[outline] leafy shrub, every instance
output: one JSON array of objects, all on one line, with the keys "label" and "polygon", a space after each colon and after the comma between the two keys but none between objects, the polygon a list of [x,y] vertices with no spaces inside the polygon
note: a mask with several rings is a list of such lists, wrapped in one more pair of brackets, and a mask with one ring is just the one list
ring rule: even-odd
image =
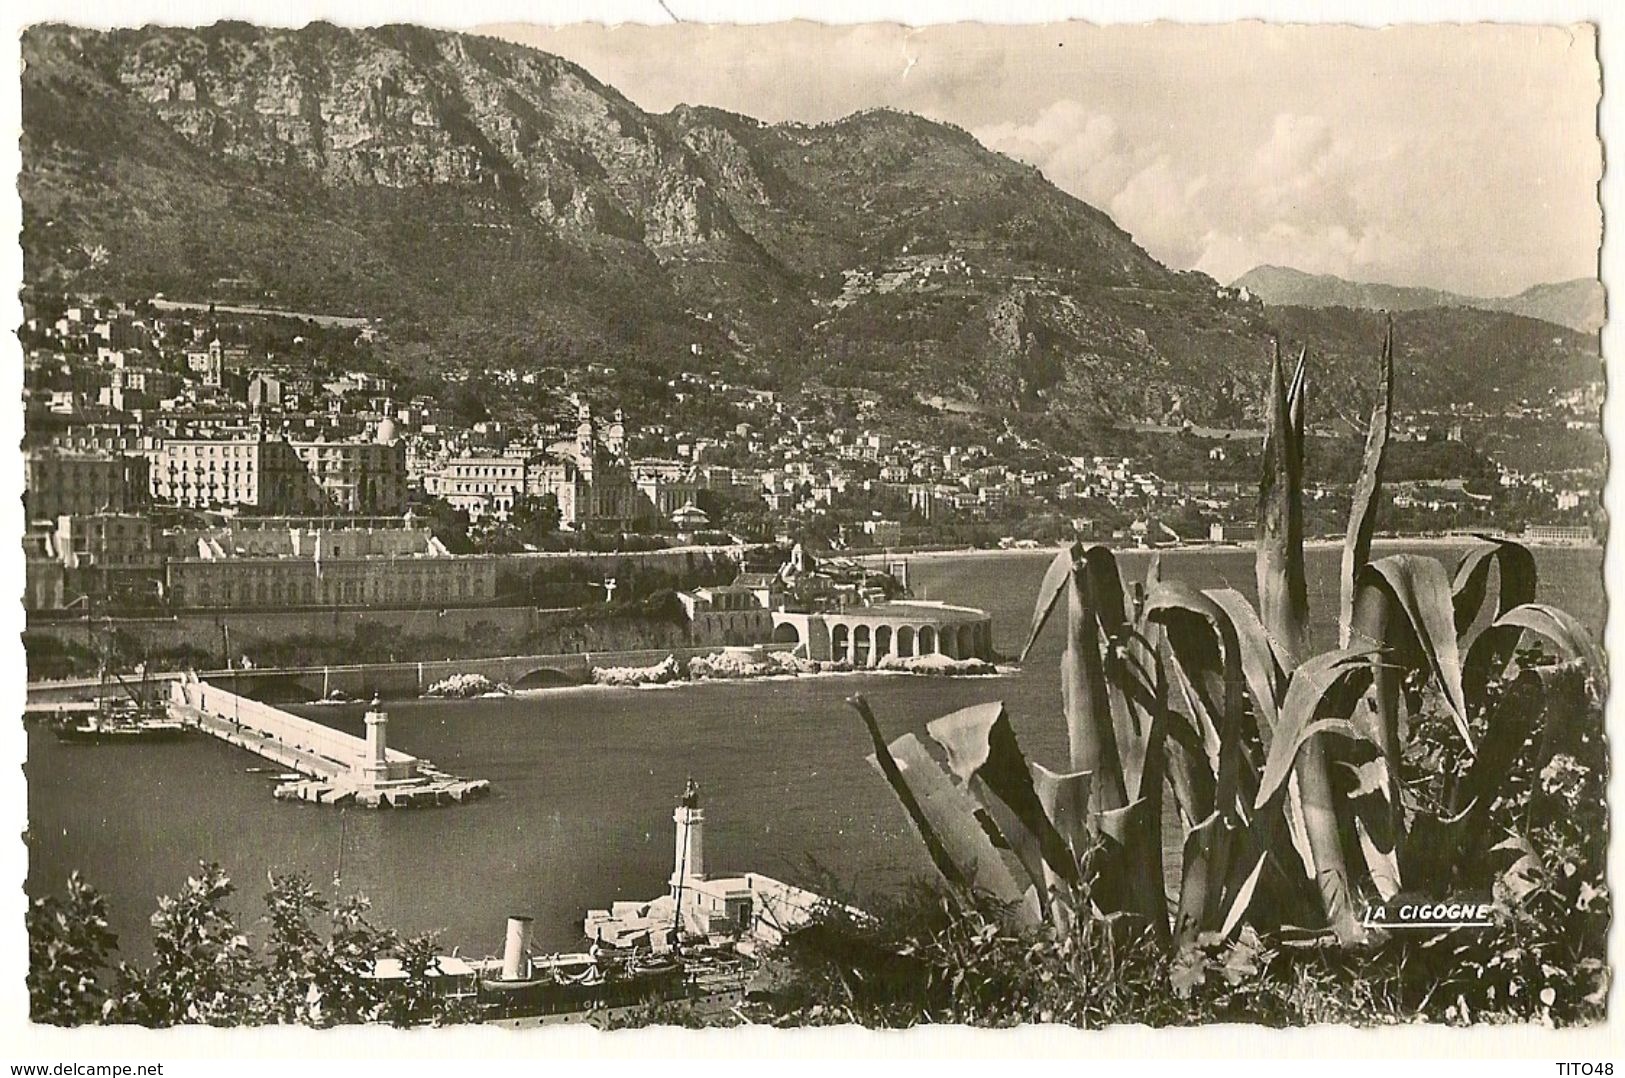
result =
[{"label": "leafy shrub", "polygon": [[[66,1026],[96,1022],[156,1026],[187,1024],[238,1025],[291,1022],[319,1026],[363,1022],[387,1022],[400,1026],[468,1021],[476,1017],[462,1002],[439,993],[436,986],[435,941],[431,935],[404,939],[371,923],[367,899],[351,895],[330,904],[299,874],[273,877],[265,899],[268,929],[262,953],[257,953],[227,905],[236,889],[218,864],[205,863],[176,895],[163,897],[153,917],[153,953],[146,967],[124,962],[108,967],[118,942],[108,928],[105,899],[75,874],[69,878],[66,897],[35,899],[28,912],[30,1014],[34,1021]],[[371,974],[377,960],[396,956],[405,975],[400,985],[387,988]],[[329,923],[325,932],[312,923],[325,916]]]}]

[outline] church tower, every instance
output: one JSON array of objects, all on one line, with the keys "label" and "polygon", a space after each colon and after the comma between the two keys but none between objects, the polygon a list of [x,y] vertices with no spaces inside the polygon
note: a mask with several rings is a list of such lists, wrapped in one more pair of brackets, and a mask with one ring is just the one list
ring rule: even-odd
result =
[{"label": "church tower", "polygon": [[582,477],[589,483],[592,479],[597,448],[591,406],[583,399],[578,405],[577,450]]}]

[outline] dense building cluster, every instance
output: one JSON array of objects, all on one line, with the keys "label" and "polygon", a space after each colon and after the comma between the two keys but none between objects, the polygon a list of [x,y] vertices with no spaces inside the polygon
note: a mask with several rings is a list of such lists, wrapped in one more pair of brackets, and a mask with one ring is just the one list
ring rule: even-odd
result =
[{"label": "dense building cluster", "polygon": [[[1259,430],[1127,425],[1133,436],[1180,446],[1174,479],[1152,460],[1122,455],[1066,455],[1005,419],[982,415],[943,425],[897,422],[896,404],[860,388],[827,394],[761,388],[720,370],[681,369],[645,385],[601,364],[438,370],[414,381],[382,374],[370,350],[383,331],[366,320],[207,310],[157,299],[137,304],[78,302],[25,310],[26,497],[30,609],[72,608],[99,595],[176,609],[494,603],[499,558],[535,550],[538,534],[602,550],[630,532],[658,545],[704,538],[731,544],[806,536],[833,547],[888,547],[949,541],[1047,542],[1076,537],[1144,545],[1249,539]],[[1580,538],[1596,502],[1584,460],[1568,468],[1491,466],[1486,475],[1392,480],[1392,510],[1431,527],[1469,527],[1512,506],[1546,538]],[[1567,430],[1592,423],[1601,389],[1592,387],[1517,405],[1505,415],[1399,415],[1394,438],[1446,450],[1492,420]],[[962,266],[924,255],[901,279],[847,281],[849,291],[951,281]],[[474,538],[449,550],[431,527],[448,513]],[[1341,504],[1347,486],[1307,481],[1308,506]],[[689,612],[701,620],[741,616],[720,593]],[[476,540],[511,530],[505,546]],[[362,541],[362,533],[411,539]],[[954,402],[924,403],[948,415]]]}]

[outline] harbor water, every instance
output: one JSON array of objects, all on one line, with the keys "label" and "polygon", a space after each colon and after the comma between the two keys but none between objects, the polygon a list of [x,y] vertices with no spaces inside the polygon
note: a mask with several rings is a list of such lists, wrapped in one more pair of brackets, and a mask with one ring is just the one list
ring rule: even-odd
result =
[{"label": "harbor water", "polygon": [[[199,860],[219,861],[238,885],[237,909],[245,929],[258,933],[268,872],[302,871],[323,886],[369,896],[378,922],[408,933],[439,931],[443,947],[475,955],[499,953],[508,914],[533,915],[538,945],[572,949],[586,909],[661,894],[671,867],[672,805],[689,775],[700,783],[708,820],[707,857],[711,870],[754,870],[817,889],[833,882],[851,897],[879,893],[929,869],[921,847],[884,783],[864,760],[870,748],[860,722],[842,701],[855,690],[866,693],[888,735],[914,730],[951,709],[1004,699],[1028,756],[1057,767],[1066,761],[1058,688],[1060,634],[1052,631],[1021,672],[996,678],[943,679],[867,674],[640,689],[581,688],[546,690],[499,699],[391,703],[390,743],[454,773],[491,780],[493,796],[469,805],[422,811],[345,810],[277,802],[262,760],[211,738],[101,748],[61,744],[40,725],[28,737],[29,894],[58,893],[73,868],[106,894],[127,957],[145,958],[157,895],[177,891]],[[917,596],[982,607],[994,614],[996,648],[1010,654],[1020,648],[1049,551],[914,558],[909,573]],[[1605,612],[1599,549],[1537,550],[1543,600],[1563,606],[1600,634]],[[1164,575],[1254,592],[1250,551],[1180,551],[1163,556]],[[1334,634],[1338,550],[1310,552],[1310,599],[1322,645]],[[359,734],[362,707],[315,706],[300,712]],[[1146,554],[1124,555],[1125,575],[1144,574]],[[1453,565],[1461,548],[1419,548]]]}]

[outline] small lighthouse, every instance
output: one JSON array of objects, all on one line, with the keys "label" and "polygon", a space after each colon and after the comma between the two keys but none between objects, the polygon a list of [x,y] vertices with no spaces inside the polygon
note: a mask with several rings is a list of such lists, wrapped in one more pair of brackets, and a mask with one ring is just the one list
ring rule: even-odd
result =
[{"label": "small lighthouse", "polygon": [[367,746],[361,769],[363,783],[375,784],[389,780],[389,771],[387,753],[387,735],[388,715],[380,706],[378,697],[375,695],[365,716]]},{"label": "small lighthouse", "polygon": [[704,879],[704,812],[699,803],[699,785],[690,777],[673,816],[675,825],[674,869],[671,880],[673,896],[679,898],[686,881],[699,881]]}]

